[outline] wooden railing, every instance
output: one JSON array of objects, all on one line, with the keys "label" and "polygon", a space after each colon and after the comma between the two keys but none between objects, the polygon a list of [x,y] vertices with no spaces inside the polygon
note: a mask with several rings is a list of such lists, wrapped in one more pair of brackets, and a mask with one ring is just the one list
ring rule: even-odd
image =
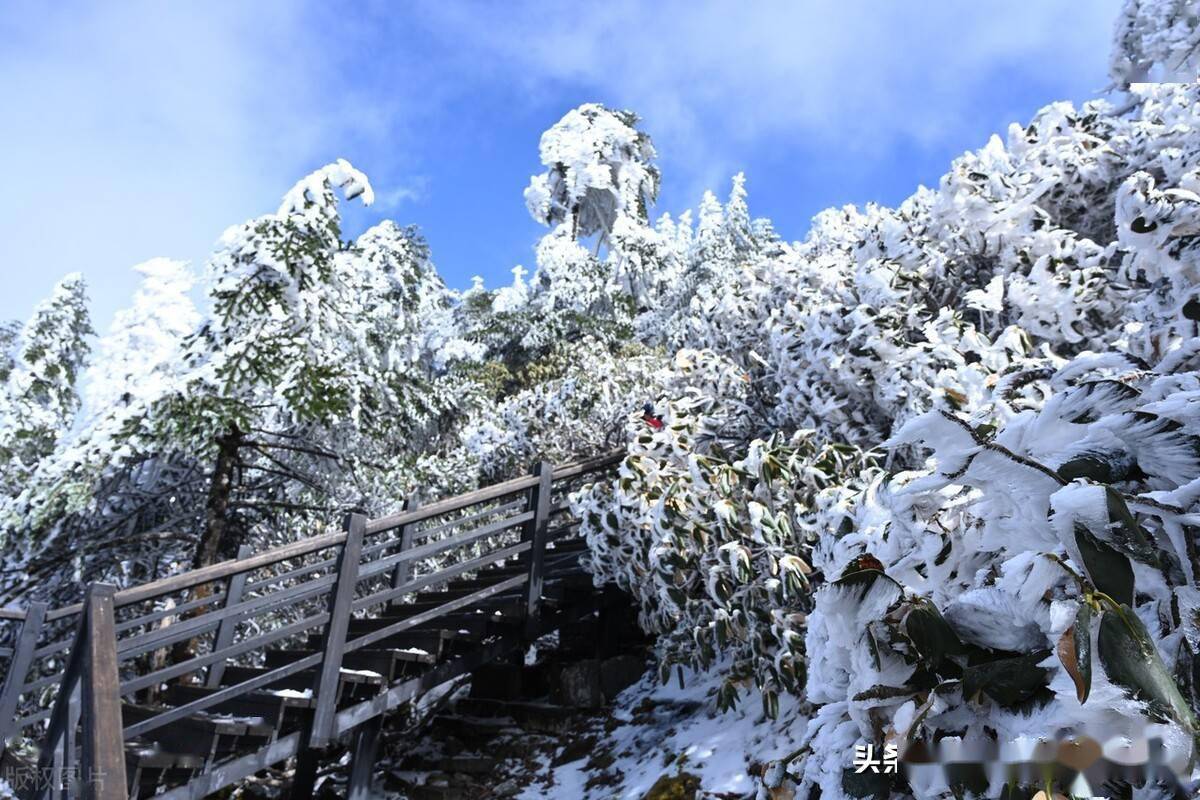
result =
[{"label": "wooden railing", "polygon": [[[374,713],[382,713],[405,697],[390,691],[388,700],[344,712],[337,707],[338,677],[346,655],[501,593],[519,593],[528,625],[538,620],[546,553],[578,526],[570,517],[566,493],[619,462],[619,452],[555,468],[543,462],[533,474],[421,506],[411,503],[401,512],[375,519],[349,513],[341,531],[304,538],[265,552],[240,551],[237,558],[119,591],[108,585],[93,584],[82,603],[54,609],[35,602],[25,610],[0,609],[0,620],[20,626],[0,655],[9,662],[0,696],[0,751],[13,737],[42,730],[39,772],[80,777],[79,785],[62,787],[70,797],[124,798],[126,790],[124,742],[303,672],[314,672],[312,723],[287,747],[276,747],[270,757],[325,745]],[[416,592],[428,590],[515,556],[526,567],[512,576],[364,633],[353,630],[351,619],[371,616]],[[147,698],[181,678],[211,689],[193,700],[132,721],[122,719],[122,699]],[[231,662],[260,662],[268,646],[281,646],[318,633],[321,647],[283,665],[253,670],[236,684],[223,686]]]}]

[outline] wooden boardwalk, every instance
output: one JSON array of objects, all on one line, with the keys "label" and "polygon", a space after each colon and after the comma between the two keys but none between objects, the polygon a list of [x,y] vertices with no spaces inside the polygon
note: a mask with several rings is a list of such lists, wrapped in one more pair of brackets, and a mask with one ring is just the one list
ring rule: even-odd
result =
[{"label": "wooden boardwalk", "polygon": [[523,649],[536,637],[603,611],[613,591],[595,588],[578,561],[586,548],[564,497],[573,488],[616,466],[619,453],[557,468],[543,462],[535,474],[373,520],[351,513],[340,532],[308,537],[264,553],[240,552],[239,558],[124,590],[93,583],[82,604],[52,609],[36,602],[23,611],[0,610],[0,622],[10,626],[11,647],[0,648],[6,678],[0,693],[0,747],[20,735],[39,741],[36,766],[10,752],[3,759],[9,781],[24,798],[201,798],[295,756],[294,797],[310,797],[323,752],[335,742],[349,741],[352,752],[348,797],[365,799],[384,716],[440,684]]}]

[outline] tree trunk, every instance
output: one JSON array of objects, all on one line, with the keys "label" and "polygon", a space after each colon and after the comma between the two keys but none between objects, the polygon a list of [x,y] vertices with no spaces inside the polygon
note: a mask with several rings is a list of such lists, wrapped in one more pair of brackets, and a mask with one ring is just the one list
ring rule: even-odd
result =
[{"label": "tree trunk", "polygon": [[[243,435],[236,426],[231,426],[228,432],[217,439],[218,451],[206,504],[205,521],[193,560],[192,569],[197,569],[216,563],[229,525],[228,515],[234,480],[234,472]],[[198,639],[192,638],[176,644],[173,650],[173,662],[178,663],[194,657],[197,652]],[[216,587],[209,584],[202,584],[192,589],[191,596],[198,599],[213,594]],[[201,676],[195,673],[181,676],[180,682],[195,683]],[[181,620],[211,610],[205,607],[201,607],[183,616]]]},{"label": "tree trunk", "polygon": [[193,561],[193,568],[197,569],[216,563],[224,537],[229,526],[228,513],[233,486],[234,471],[243,434],[235,426],[231,426],[230,431],[217,439],[218,453],[206,504],[205,523]]}]

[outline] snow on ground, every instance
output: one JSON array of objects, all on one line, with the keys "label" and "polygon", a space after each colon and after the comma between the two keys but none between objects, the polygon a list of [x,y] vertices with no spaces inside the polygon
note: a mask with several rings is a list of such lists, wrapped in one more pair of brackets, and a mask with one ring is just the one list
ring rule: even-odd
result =
[{"label": "snow on ground", "polygon": [[[596,719],[578,735],[582,744],[595,737],[590,747],[567,748],[545,763],[520,796],[524,800],[547,797],[580,800],[641,799],[663,775],[691,774],[700,778],[700,797],[739,798],[755,795],[757,783],[753,774],[761,764],[796,751],[805,723],[795,698],[782,699],[778,719],[765,719],[758,690],[746,690],[736,709],[723,713],[715,711],[715,694],[720,685],[720,670],[702,674],[685,674],[684,689],[674,677],[666,687],[658,683],[653,670],[619,696],[611,714]],[[573,752],[579,752],[578,758],[555,765]]]}]

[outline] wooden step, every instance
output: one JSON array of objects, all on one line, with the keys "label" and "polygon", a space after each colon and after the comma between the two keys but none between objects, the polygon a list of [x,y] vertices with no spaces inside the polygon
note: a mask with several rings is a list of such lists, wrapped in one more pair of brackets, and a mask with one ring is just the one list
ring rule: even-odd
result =
[{"label": "wooden step", "polygon": [[[574,549],[560,550],[546,549],[543,562],[545,570],[557,572],[582,571],[577,559],[583,552]],[[528,564],[520,560],[506,562],[499,566],[491,566],[476,573],[474,580],[492,580],[496,583],[500,580],[509,578],[528,572]]]},{"label": "wooden step", "polygon": [[[170,753],[200,756],[209,761],[217,759],[236,751],[239,744],[257,746],[267,743],[273,736],[275,730],[260,717],[233,717],[198,713],[191,716],[170,722],[139,737],[142,741],[155,743]],[[169,709],[164,707],[153,707],[124,703],[122,707],[123,723],[126,727],[152,718]]]},{"label": "wooden step", "polygon": [[432,720],[432,725],[464,741],[475,743],[484,743],[499,734],[508,732],[519,733],[519,729],[514,720],[508,718],[486,717],[478,717],[456,714],[440,714]]},{"label": "wooden step", "polygon": [[198,755],[168,752],[155,745],[128,741],[125,745],[126,777],[130,800],[158,795],[158,786],[172,786],[186,781],[196,772],[204,768],[206,759]]},{"label": "wooden step", "polygon": [[452,773],[472,775],[492,775],[499,763],[498,759],[485,756],[460,756],[433,758],[425,756],[410,756],[404,759],[401,763],[403,770],[413,772],[433,772]]},{"label": "wooden step", "polygon": [[[392,652],[387,650],[373,650],[362,649],[343,654],[341,666],[343,670],[353,673],[374,674],[385,684],[390,682],[396,665],[396,660]],[[281,667],[319,652],[314,650],[288,649],[290,650],[269,650],[265,652],[265,665],[268,669]]]},{"label": "wooden step", "polygon": [[[496,583],[495,581],[481,585],[468,585],[474,582],[463,582],[463,584],[453,584],[440,591],[427,591],[418,593],[413,601],[404,604],[399,607],[424,604],[430,604],[434,607],[443,603],[470,595]],[[486,604],[494,598],[507,597],[518,594],[523,590],[524,586],[519,586],[482,600],[479,604]]]},{"label": "wooden step", "polygon": [[443,616],[417,625],[413,630],[447,629],[461,635],[474,637],[478,641],[489,637],[508,634],[523,623],[523,619],[513,616],[497,616],[489,614],[463,613],[456,613]]},{"label": "wooden step", "polygon": [[[391,649],[403,651],[422,651],[436,660],[456,642],[467,642],[469,637],[456,635],[453,631],[437,630],[406,630],[378,641],[372,645],[373,649]],[[399,621],[404,618],[384,616],[376,618],[351,620],[347,636],[348,642]],[[323,637],[319,634],[313,634],[306,638],[306,648],[313,650],[319,649],[323,644]]]},{"label": "wooden step", "polygon": [[[383,685],[382,676],[344,671],[339,675],[338,706],[374,697]],[[297,693],[311,692],[316,676],[315,670],[309,669],[279,679],[264,687],[266,691],[299,692]],[[221,682],[222,686],[232,686],[247,680],[258,677],[270,670],[260,667],[228,666],[225,671]]]},{"label": "wooden step", "polygon": [[[476,603],[463,606],[447,613],[456,614],[485,613],[496,617],[498,611],[501,615],[515,616],[520,614],[523,608],[523,600],[514,598],[507,593],[496,598],[487,598]],[[409,618],[418,614],[433,610],[456,598],[452,597],[438,598],[396,606],[391,611],[392,615],[402,618]],[[454,626],[442,626],[452,629]]]},{"label": "wooden step", "polygon": [[[315,704],[311,697],[300,696],[263,691],[254,691],[210,706],[205,712],[216,714],[226,714],[238,717],[261,717],[274,728],[276,735],[283,730],[298,727],[303,721]],[[171,685],[164,696],[164,700],[168,705],[178,706],[208,697],[220,690],[188,685]]]},{"label": "wooden step", "polygon": [[[552,572],[544,578],[544,586],[564,585],[590,588],[594,585],[591,576],[585,573],[569,572],[565,574],[556,574]],[[498,582],[494,579],[476,578],[455,585],[455,589],[476,591]]]},{"label": "wooden step", "polygon": [[578,709],[547,703],[490,699],[466,698],[455,703],[455,712],[470,717],[500,718],[513,720],[523,728],[540,733],[562,733],[576,727],[583,713]]}]

